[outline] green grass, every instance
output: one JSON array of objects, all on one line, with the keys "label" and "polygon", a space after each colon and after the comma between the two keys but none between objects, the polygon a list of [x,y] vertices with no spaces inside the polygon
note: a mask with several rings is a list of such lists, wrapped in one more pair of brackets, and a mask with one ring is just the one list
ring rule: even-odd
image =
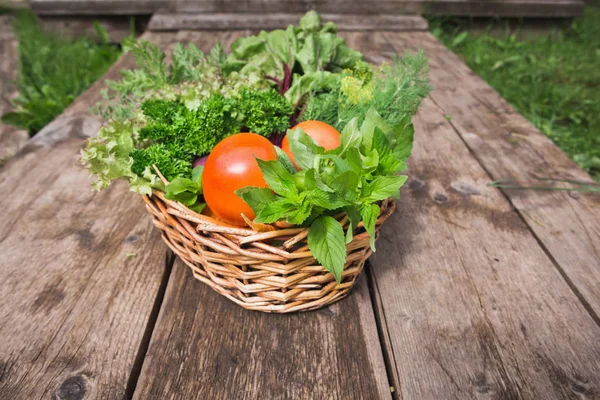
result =
[{"label": "green grass", "polygon": [[19,95],[15,100],[15,110],[3,116],[2,121],[26,129],[32,136],[69,106],[74,99],[93,83],[114,63],[121,53],[120,49],[110,44],[106,32],[97,24],[99,42],[89,38],[72,39],[41,31],[34,16],[28,11],[16,11],[14,28],[19,42],[20,69],[17,84]]},{"label": "green grass", "polygon": [[600,180],[600,6],[587,6],[583,16],[576,19],[570,24],[539,36],[524,38],[512,29],[506,28],[505,33],[500,35],[491,32],[501,26],[508,26],[507,21],[495,20],[485,32],[477,34],[469,30],[470,24],[469,20],[446,19],[432,19],[429,24],[434,35],[463,58],[470,68],[484,79],[539,129],[549,137],[583,168],[589,172],[596,180]]}]

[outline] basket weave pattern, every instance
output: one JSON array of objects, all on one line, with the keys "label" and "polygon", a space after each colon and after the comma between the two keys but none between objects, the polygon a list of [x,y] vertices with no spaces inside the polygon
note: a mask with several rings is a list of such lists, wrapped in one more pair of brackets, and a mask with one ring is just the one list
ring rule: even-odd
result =
[{"label": "basket weave pattern", "polygon": [[[198,214],[177,202],[166,199],[161,192],[155,192],[153,196],[143,196],[146,207],[151,214],[156,227],[161,230],[163,241],[192,269],[194,277],[205,283],[218,292],[245,308],[267,312],[282,313],[316,309],[332,303],[346,296],[354,285],[367,259],[372,253],[369,246],[369,237],[361,223],[355,232],[354,238],[347,246],[347,258],[340,285],[336,283],[334,277],[317,262],[307,247],[308,228],[294,227],[265,232],[257,232],[248,228],[237,228],[216,223],[213,219]],[[395,210],[395,202],[391,199],[383,200],[376,226],[377,238],[380,226]],[[345,230],[349,223],[347,216],[343,214],[336,217]]]}]

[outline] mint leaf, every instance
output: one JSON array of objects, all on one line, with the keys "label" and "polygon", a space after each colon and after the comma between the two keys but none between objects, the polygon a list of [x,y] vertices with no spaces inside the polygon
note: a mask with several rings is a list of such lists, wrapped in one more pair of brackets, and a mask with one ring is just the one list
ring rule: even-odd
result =
[{"label": "mint leaf", "polygon": [[324,183],[321,177],[314,168],[306,170],[304,176],[305,181],[304,182],[306,189],[310,190],[318,188],[319,189],[326,192],[333,192],[333,189],[331,187]]},{"label": "mint leaf", "polygon": [[310,215],[312,211],[312,205],[308,202],[304,201],[299,203],[294,211],[290,211],[287,216],[286,219],[287,222],[292,224],[299,225],[303,223]]},{"label": "mint leaf", "polygon": [[362,158],[360,152],[357,148],[351,148],[347,151],[345,160],[351,169],[357,174],[362,175],[363,171],[363,167]]},{"label": "mint leaf", "polygon": [[278,159],[283,165],[286,169],[286,170],[292,174],[295,174],[297,171],[295,167],[288,156],[280,147],[276,146],[274,146],[277,154]]},{"label": "mint leaf", "polygon": [[285,198],[278,198],[266,204],[256,214],[255,222],[267,224],[282,220],[286,220],[289,214],[297,211],[298,205],[292,202]]},{"label": "mint leaf", "polygon": [[374,108],[370,108],[367,113],[360,129],[361,134],[363,139],[361,144],[363,149],[368,153],[371,149],[373,142],[374,133],[376,128],[381,129],[386,136],[390,139],[390,143],[393,147],[395,143],[395,139],[392,128],[387,123]]},{"label": "mint leaf", "polygon": [[[340,156],[332,154],[325,154],[324,158],[331,160],[333,164],[335,170],[335,174],[339,174],[348,171],[352,171],[352,168],[346,160]],[[325,167],[323,171],[331,173],[334,172],[329,168]],[[359,174],[362,172],[358,172]]]},{"label": "mint leaf", "polygon": [[379,164],[379,155],[377,150],[376,149],[372,149],[366,157],[363,157],[362,161],[363,165],[363,174],[367,174],[372,172],[376,170]]},{"label": "mint leaf", "polygon": [[375,246],[375,229],[377,217],[379,216],[380,211],[380,207],[375,204],[366,204],[360,207],[360,211],[361,217],[362,217],[365,229],[370,237],[370,246],[373,251],[376,251]]},{"label": "mint leaf", "polygon": [[384,132],[378,127],[375,127],[373,135],[373,140],[372,149],[377,151],[381,159],[389,154],[391,154],[392,150],[390,143],[387,138]]},{"label": "mint leaf", "polygon": [[317,188],[306,192],[306,200],[318,207],[328,210],[336,210],[345,206],[349,203],[346,201],[337,195],[338,194],[323,191]]},{"label": "mint leaf", "polygon": [[290,197],[294,198],[297,197],[298,193],[293,175],[289,172],[279,160],[266,161],[256,158],[256,160],[262,172],[265,180],[269,187],[278,194],[286,197]]},{"label": "mint leaf", "polygon": [[314,160],[316,156],[324,153],[324,148],[317,145],[310,136],[309,136],[299,128],[294,130],[288,130],[287,134],[290,148],[294,156],[295,162],[301,169],[308,169],[313,167]]},{"label": "mint leaf", "polygon": [[390,175],[395,174],[399,172],[405,171],[407,168],[406,164],[395,156],[393,152],[384,157],[379,159],[378,174],[381,175]]},{"label": "mint leaf", "polygon": [[399,155],[394,153],[386,136],[380,128],[376,128],[374,132],[372,149],[377,151],[379,156],[378,175],[391,175],[406,169],[406,164],[400,159]]},{"label": "mint leaf", "polygon": [[255,214],[257,214],[268,204],[275,200],[275,196],[269,188],[248,187],[244,187],[235,191],[236,195],[241,198],[251,207]]},{"label": "mint leaf", "polygon": [[413,145],[414,131],[414,127],[410,121],[410,115],[406,121],[400,124],[395,125],[393,129],[395,140],[394,154],[396,158],[404,162],[408,159],[412,150]]},{"label": "mint leaf", "polygon": [[308,236],[308,245],[310,250],[322,266],[333,274],[338,284],[341,282],[342,275],[346,259],[346,250],[343,230],[339,222],[332,217],[328,216],[321,216],[312,222]]},{"label": "mint leaf", "polygon": [[361,198],[363,196],[363,203],[371,203],[391,197],[397,197],[401,186],[406,182],[408,176],[378,176],[371,182],[362,188]]},{"label": "mint leaf", "polygon": [[353,238],[353,232],[361,220],[361,216],[359,210],[354,206],[349,206],[344,209],[348,217],[350,222],[346,234],[346,244],[350,243]]},{"label": "mint leaf", "polygon": [[351,148],[359,146],[362,140],[361,132],[358,128],[358,118],[355,117],[347,123],[342,132],[340,138],[341,143],[337,150],[337,154],[343,155]]},{"label": "mint leaf", "polygon": [[358,185],[360,180],[358,175],[354,171],[349,170],[335,177],[331,180],[330,185],[339,196],[343,199],[349,202],[355,201],[357,197],[357,191]]}]

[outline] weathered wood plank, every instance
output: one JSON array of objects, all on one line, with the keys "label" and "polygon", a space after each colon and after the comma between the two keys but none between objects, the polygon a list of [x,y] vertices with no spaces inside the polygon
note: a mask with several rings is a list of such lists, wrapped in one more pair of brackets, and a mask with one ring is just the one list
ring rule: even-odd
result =
[{"label": "weathered wood plank", "polygon": [[382,243],[371,260],[372,272],[377,286],[379,313],[386,325],[396,378],[404,398],[432,399],[481,397],[485,398],[572,399],[575,393],[583,398],[594,399],[600,387],[600,329],[571,290],[524,224],[498,190],[486,186],[489,179],[445,119],[442,111],[428,99],[415,119],[417,141],[410,166],[411,182],[403,194],[399,212],[382,231]]},{"label": "weathered wood plank", "polygon": [[146,16],[136,16],[135,18],[127,16],[110,16],[106,17],[102,16],[72,16],[68,15],[64,16],[39,16],[38,19],[39,24],[43,30],[59,34],[59,35],[77,38],[84,36],[86,37],[97,38],[97,33],[93,23],[99,23],[106,31],[110,39],[111,43],[120,43],[123,39],[131,34],[131,23],[134,22],[135,32],[144,32],[150,18]]},{"label": "weathered wood plank", "polygon": [[568,18],[578,16],[583,13],[584,5],[584,1],[580,0],[488,0],[484,1],[462,0],[434,0],[422,2],[422,6],[420,12],[434,15],[447,16],[501,17],[527,17]]},{"label": "weathered wood plank", "polygon": [[[19,63],[18,42],[12,30],[12,18],[8,15],[0,15],[0,117],[12,110],[11,101],[16,97],[18,92],[15,84],[19,68]],[[25,130],[0,122],[0,167],[26,145],[29,136]]]},{"label": "weathered wood plank", "polygon": [[[146,329],[158,310],[154,303],[166,283],[166,251],[139,198],[122,183],[100,193],[91,192],[86,171],[76,161],[83,139],[97,131],[101,122],[87,114],[87,108],[99,98],[100,81],[82,95],[68,110],[40,132],[20,154],[7,163],[0,172],[0,207],[4,213],[0,223],[0,336],[0,399],[65,398],[125,398],[135,382],[130,382],[131,372],[138,367],[148,339]],[[122,59],[108,72],[113,78],[119,68],[129,66],[130,60]]]},{"label": "weathered wood plank", "polygon": [[[434,399],[447,398],[510,398],[545,399],[596,398],[600,388],[600,328],[572,291],[519,216],[498,189],[487,186],[490,178],[431,99],[427,99],[415,119],[415,145],[409,167],[410,180],[398,205],[399,210],[382,229],[379,248],[370,261],[376,299],[394,382],[402,398]],[[421,47],[417,33],[405,36],[406,42],[398,43],[379,34],[347,34],[348,42],[370,50],[367,54],[374,62],[403,49],[405,43]],[[447,79],[443,84],[456,89],[466,82]],[[438,65],[432,62],[432,76],[439,74]]]},{"label": "weathered wood plank", "polygon": [[[448,50],[427,33],[408,35],[390,33],[387,37],[398,49],[424,47],[428,53],[432,70],[432,82],[436,88],[431,98],[451,119],[451,124],[493,180],[515,178],[524,185],[541,185],[534,177],[571,179],[581,181],[594,181],[544,135],[518,113],[490,87],[463,64],[458,57]],[[576,291],[594,312],[596,316],[600,316],[600,193],[572,193],[552,191],[511,190],[507,188],[504,193],[556,263],[558,267]]]},{"label": "weathered wood plank", "polygon": [[290,13],[303,13],[313,8],[322,13],[377,14],[416,14],[431,13],[439,15],[503,16],[541,17],[569,17],[580,15],[583,11],[583,0],[488,0],[484,1],[474,0],[382,0],[361,1],[357,0],[308,0],[304,1],[290,0],[258,0],[242,2],[234,0],[180,0],[176,8],[177,12],[196,12],[213,13],[218,12],[267,13],[285,12]]},{"label": "weathered wood plank", "polygon": [[[359,398],[378,399],[391,397],[371,302],[364,277],[351,295],[343,301],[317,312],[288,315],[275,315],[246,311],[193,278],[186,265],[177,260],[151,341],[138,383],[134,399],[165,398],[281,399],[286,398]],[[218,40],[227,46],[237,37],[248,32],[211,33],[205,32],[180,32],[175,40],[195,42],[204,51]]]},{"label": "weathered wood plank", "polygon": [[[273,29],[284,28],[290,25],[296,25],[303,14],[290,14],[276,13],[254,14],[232,13],[181,13],[169,14],[157,13],[152,16],[148,28],[153,31],[171,31],[184,29],[189,30],[208,30]],[[426,30],[428,25],[426,20],[420,16],[391,14],[383,15],[324,14],[322,16],[323,21],[330,21],[336,23],[340,31],[355,30],[363,30],[372,31],[376,30],[399,31],[407,31]]]},{"label": "weathered wood plank", "polygon": [[525,17],[569,17],[580,15],[584,9],[582,0],[411,0],[373,0],[369,1],[351,0],[307,0],[303,1],[291,0],[254,0],[241,2],[237,0],[182,0],[167,2],[155,0],[30,0],[31,6],[38,15],[113,15],[118,14],[122,15],[151,14],[155,12],[233,13],[303,13],[312,9],[325,13],[374,14],[415,14],[430,13],[438,15],[504,16]]},{"label": "weathered wood plank", "polygon": [[194,278],[186,265],[177,260],[137,386],[134,399],[166,398],[227,399],[347,399],[351,398],[370,399],[391,398],[365,277],[346,299],[319,311],[286,315],[269,314],[247,311],[228,300]]},{"label": "weathered wood plank", "polygon": [[30,6],[37,15],[149,15],[155,12],[166,12],[173,11],[177,1],[147,0],[29,0]]}]

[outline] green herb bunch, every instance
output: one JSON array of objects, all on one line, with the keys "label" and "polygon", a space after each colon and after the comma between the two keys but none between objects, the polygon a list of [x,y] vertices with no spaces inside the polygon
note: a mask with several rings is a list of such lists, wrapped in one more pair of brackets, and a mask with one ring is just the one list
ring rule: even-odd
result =
[{"label": "green herb bunch", "polygon": [[318,13],[311,11],[303,16],[296,27],[290,26],[285,30],[262,31],[259,35],[240,38],[231,45],[231,52],[223,64],[223,69],[228,73],[234,71],[244,75],[256,73],[268,81],[296,107],[313,91],[334,88],[338,80],[337,74],[346,68],[353,68],[355,64],[364,57],[361,53],[348,47],[343,38],[336,35],[337,27],[331,23],[322,24]]},{"label": "green herb bunch", "polygon": [[428,66],[426,58],[422,51],[414,55],[407,55],[393,58],[390,62],[374,67],[365,62],[359,62],[354,70],[345,70],[332,91],[313,92],[309,98],[300,117],[301,120],[318,120],[326,122],[341,131],[351,119],[358,117],[361,123],[370,109],[375,109],[386,122],[392,125],[397,124],[416,112],[423,98],[428,94],[431,89],[428,83]]},{"label": "green herb bunch", "polygon": [[[257,160],[268,188],[246,187],[235,192],[254,210],[256,223],[270,224],[280,221],[309,228],[308,245],[317,260],[340,281],[346,259],[346,245],[351,242],[361,221],[371,240],[371,249],[375,250],[375,228],[382,200],[397,196],[407,177],[402,175],[412,148],[413,133],[411,118],[430,89],[427,79],[427,64],[423,53],[396,59],[376,68],[362,60],[362,54],[347,47],[332,23],[322,24],[318,13],[308,12],[297,26],[242,38],[233,43],[228,56],[218,44],[206,55],[192,45],[176,47],[170,64],[166,65],[164,52],[148,42],[127,42],[126,46],[134,55],[140,69],[124,72],[121,81],[112,82],[103,102],[95,108],[109,121],[95,138],[90,139],[81,157],[91,171],[96,189],[106,188],[115,178],[127,179],[132,190],[149,196],[154,189],[198,212],[205,207],[202,191],[202,167],[191,168],[194,158],[208,154],[224,137],[241,132],[253,132],[267,137],[285,132],[296,164],[278,147],[278,159],[273,161]],[[329,123],[341,132],[341,146],[328,152],[300,129],[287,129],[297,121],[314,119]],[[334,217],[343,212],[351,223],[346,232]],[[166,187],[158,177],[157,170],[170,181]]]},{"label": "green herb bunch", "polygon": [[158,181],[154,166],[170,181],[179,178],[189,178],[192,172],[192,163],[195,158],[209,153],[220,140],[231,134],[248,130],[267,136],[287,129],[293,110],[292,105],[275,91],[255,73],[241,74],[236,72],[224,73],[221,67],[226,57],[221,45],[217,44],[208,54],[202,53],[195,45],[176,44],[169,66],[165,61],[165,54],[155,45],[146,41],[125,40],[124,48],[134,56],[139,69],[123,70],[121,80],[108,82],[109,90],[102,91],[104,99],[93,107],[92,111],[102,116],[107,122],[96,137],[88,140],[86,148],[81,152],[81,160],[90,170],[94,189],[103,189],[116,179],[129,180],[131,190],[149,196]]},{"label": "green herb bunch", "polygon": [[[257,159],[269,188],[246,187],[235,192],[250,205],[256,215],[255,222],[270,223],[283,220],[293,224],[310,226],[308,240],[309,248],[320,263],[340,281],[346,258],[346,245],[352,240],[354,231],[361,221],[371,238],[371,246],[374,251],[375,225],[380,211],[379,202],[389,197],[397,197],[407,177],[398,174],[406,169],[406,161],[411,151],[414,133],[409,114],[395,125],[388,124],[375,109],[371,107],[359,125],[359,117],[355,117],[346,124],[341,134],[341,146],[329,152],[317,145],[302,129],[291,130],[287,133],[298,171],[283,152],[279,152],[279,159],[274,161],[264,161]],[[350,219],[350,226],[344,234],[340,224],[332,216],[344,211]]]},{"label": "green herb bunch", "polygon": [[268,137],[273,133],[283,132],[287,129],[292,111],[292,106],[272,89],[261,91],[242,88],[237,96],[228,98],[217,92],[201,102],[192,110],[179,100],[147,99],[141,106],[142,112],[149,122],[139,130],[138,142],[149,146],[134,150],[131,155],[133,159],[132,171],[140,176],[147,166],[155,165],[168,180],[189,175],[194,158],[208,154],[219,141],[232,134],[249,131]]}]

